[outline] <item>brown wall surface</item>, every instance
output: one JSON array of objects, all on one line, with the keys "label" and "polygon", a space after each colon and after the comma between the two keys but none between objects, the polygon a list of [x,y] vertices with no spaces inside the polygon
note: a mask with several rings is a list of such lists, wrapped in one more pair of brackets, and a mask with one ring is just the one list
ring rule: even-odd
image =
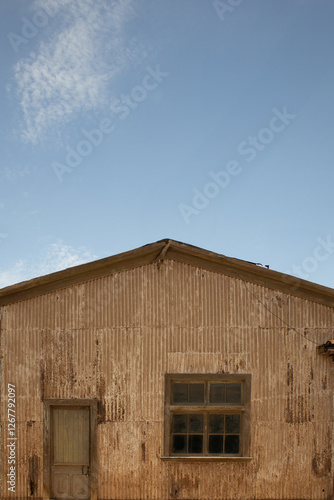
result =
[{"label": "brown wall surface", "polygon": [[[316,346],[333,338],[334,309],[221,274],[176,261],[166,260],[159,266],[152,264],[124,271],[1,307],[1,417],[2,421],[1,450],[1,499],[18,498],[43,498],[43,399],[97,399],[97,457],[98,499],[330,499],[333,491],[333,363],[328,357],[317,355]],[[251,462],[185,463],[160,460],[163,453],[165,373],[251,373]],[[7,490],[7,383],[16,386],[17,477],[15,495]],[[274,315],[280,317],[300,334],[290,328]],[[254,296],[274,313],[270,313]]]}]

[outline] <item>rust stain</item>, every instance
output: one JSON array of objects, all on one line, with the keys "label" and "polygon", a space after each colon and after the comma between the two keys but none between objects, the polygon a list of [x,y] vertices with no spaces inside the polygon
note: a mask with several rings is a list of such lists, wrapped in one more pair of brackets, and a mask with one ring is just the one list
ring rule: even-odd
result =
[{"label": "rust stain", "polygon": [[30,496],[34,496],[34,493],[37,491],[38,487],[38,480],[39,464],[39,460],[38,456],[34,455],[31,455],[33,456],[29,458],[29,480]]},{"label": "rust stain", "polygon": [[171,480],[170,497],[171,499],[175,499],[178,498],[179,490],[175,482],[175,481],[173,476]]},{"label": "rust stain", "polygon": [[142,442],[141,445],[141,458],[143,462],[145,462],[146,454],[146,446],[145,442]]},{"label": "rust stain", "polygon": [[[61,332],[59,340],[60,348],[60,355],[65,357],[67,364],[67,370],[71,391],[76,381],[74,368],[73,357],[74,353],[73,346],[73,334],[69,334],[68,332]],[[58,364],[61,365],[61,363]]]},{"label": "rust stain", "polygon": [[314,379],[314,375],[313,368],[311,365],[310,376],[309,383],[308,392],[310,396],[311,393],[311,389],[312,383]]},{"label": "rust stain", "polygon": [[293,383],[293,367],[288,362],[287,375],[287,385],[289,389],[288,391],[287,398],[287,403],[285,412],[286,422],[290,424],[293,423],[293,399],[294,401],[293,394],[294,390]]},{"label": "rust stain", "polygon": [[69,387],[71,391],[72,391],[77,381],[77,379],[74,367],[74,344],[73,337],[74,333],[70,331],[56,331],[45,334],[43,354],[44,358],[44,366],[42,366],[41,371],[43,374],[43,380],[44,388],[54,381],[59,380],[63,380]]},{"label": "rust stain", "polygon": [[298,395],[297,398],[297,408],[296,423],[301,424],[312,421],[312,415],[310,412],[309,401],[309,397],[308,399],[303,395]]},{"label": "rust stain", "polygon": [[97,406],[98,420],[98,424],[102,424],[106,422],[106,415],[105,394],[105,380],[101,375],[100,378],[98,386],[98,399]]},{"label": "rust stain", "polygon": [[44,363],[44,362],[41,358],[40,363],[40,389],[41,399],[43,402],[44,396],[45,378]]},{"label": "rust stain", "polygon": [[293,367],[289,365],[291,364],[289,363],[288,362],[287,379],[287,385],[293,387]]},{"label": "rust stain", "polygon": [[331,454],[329,450],[324,450],[323,452],[315,454],[312,460],[312,471],[315,476],[320,477],[325,477],[329,475],[331,471]]},{"label": "rust stain", "polygon": [[281,308],[284,306],[285,302],[280,296],[276,296],[276,299],[278,307]]},{"label": "rust stain", "polygon": [[311,402],[311,387],[313,372],[311,368],[311,378],[308,380],[307,395],[299,393],[299,386],[295,387],[294,378],[294,367],[288,363],[287,372],[287,386],[288,388],[286,400],[285,419],[288,424],[302,424],[307,422],[311,422],[314,418],[314,410],[315,406]]},{"label": "rust stain", "polygon": [[[183,498],[193,498],[193,496],[189,496],[189,492],[194,492],[198,489],[199,483],[199,478],[196,476],[192,478],[189,474],[179,475],[176,479],[173,475],[171,479],[171,483],[170,494],[171,498],[179,498],[180,495],[182,499]],[[184,497],[185,492],[187,495],[187,497]]]},{"label": "rust stain", "polygon": [[322,389],[325,390],[327,389],[327,374],[323,377],[322,382]]}]

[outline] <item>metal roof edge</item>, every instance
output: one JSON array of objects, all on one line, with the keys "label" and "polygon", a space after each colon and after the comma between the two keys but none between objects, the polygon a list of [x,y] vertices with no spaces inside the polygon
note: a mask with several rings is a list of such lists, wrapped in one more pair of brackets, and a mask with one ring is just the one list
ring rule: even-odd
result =
[{"label": "metal roof edge", "polygon": [[292,295],[297,296],[321,303],[330,307],[334,307],[334,289],[330,288],[262,267],[250,262],[225,256],[205,249],[170,239],[164,239],[119,254],[69,268],[0,289],[0,306],[8,304],[79,283],[124,270],[155,262],[160,266],[164,259],[175,260],[223,273],[235,278],[254,283]]},{"label": "metal roof edge", "polygon": [[159,254],[165,245],[165,241],[163,240],[158,242],[145,245],[138,248],[94,261],[72,267],[46,275],[38,277],[0,289],[0,306],[35,296],[68,286],[86,281],[119,271],[146,264],[155,259]]},{"label": "metal roof edge", "polygon": [[[234,278],[249,282],[253,282],[271,289],[324,304],[330,307],[334,307],[334,289],[305,280],[260,266],[255,263],[222,255],[197,247],[179,242],[173,241],[168,252],[168,257],[186,261],[190,260],[195,261],[197,265],[209,268],[218,272],[222,272]],[[173,252],[176,248],[179,255],[173,255]],[[184,259],[180,258],[183,253]]]}]

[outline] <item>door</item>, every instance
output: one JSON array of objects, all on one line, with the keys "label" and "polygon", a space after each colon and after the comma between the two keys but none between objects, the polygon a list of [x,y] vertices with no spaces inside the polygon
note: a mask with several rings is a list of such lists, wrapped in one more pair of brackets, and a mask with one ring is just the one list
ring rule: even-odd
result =
[{"label": "door", "polygon": [[52,406],[51,412],[51,498],[56,500],[60,499],[73,500],[87,500],[91,499],[90,492],[91,443],[90,428],[90,408],[86,406],[85,407],[65,406]]}]

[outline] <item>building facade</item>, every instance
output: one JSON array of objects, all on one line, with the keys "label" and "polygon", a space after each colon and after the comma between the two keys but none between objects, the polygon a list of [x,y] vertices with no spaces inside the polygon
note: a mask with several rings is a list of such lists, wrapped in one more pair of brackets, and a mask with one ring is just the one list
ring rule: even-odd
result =
[{"label": "building facade", "polygon": [[259,266],[170,240],[163,240],[135,250],[8,287],[0,291],[1,337],[1,499],[151,499],[211,499],[333,499],[333,363],[330,356],[320,354],[317,348],[333,338],[334,312],[334,290],[284,275]]}]

